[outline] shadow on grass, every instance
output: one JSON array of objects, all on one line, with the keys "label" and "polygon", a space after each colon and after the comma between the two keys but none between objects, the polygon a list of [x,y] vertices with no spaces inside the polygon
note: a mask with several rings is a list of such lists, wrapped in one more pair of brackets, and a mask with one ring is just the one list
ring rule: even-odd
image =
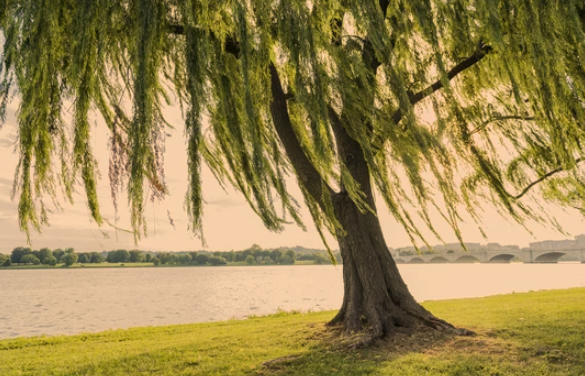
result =
[{"label": "shadow on grass", "polygon": [[[551,325],[539,328],[526,327],[522,329],[488,330],[480,331],[476,337],[456,337],[433,331],[423,331],[412,335],[401,333],[380,341],[367,349],[347,350],[347,344],[352,341],[324,328],[310,335],[311,344],[298,354],[283,354],[281,358],[272,359],[269,351],[243,355],[215,352],[223,345],[219,342],[212,348],[199,349],[193,346],[170,346],[127,356],[119,356],[109,360],[97,359],[93,364],[86,364],[66,374],[70,376],[78,375],[243,375],[283,376],[288,375],[317,376],[337,375],[404,375],[408,376],[431,375],[457,376],[492,375],[557,375],[570,376],[585,375],[585,353],[580,343],[585,337],[585,326],[576,326],[568,333],[566,325]],[[551,337],[549,333],[555,333],[564,341]],[[552,341],[540,341],[536,338],[547,338]],[[261,364],[275,360],[267,366]],[[250,363],[250,354],[254,361]]]},{"label": "shadow on grass", "polygon": [[322,339],[321,348],[318,346],[296,357],[287,358],[260,367],[250,374],[269,376],[300,375],[403,375],[408,376],[431,375],[457,376],[492,375],[543,375],[581,376],[585,375],[585,325],[565,325],[552,321],[543,326],[525,326],[521,328],[480,331],[476,337],[458,337],[432,331],[425,331],[410,335],[401,333],[379,341],[374,346],[359,350],[349,350],[331,338]]},{"label": "shadow on grass", "polygon": [[[510,302],[518,301],[519,297],[501,297],[479,300],[474,303],[473,314],[461,317],[470,329],[479,333],[474,337],[457,337],[430,330],[408,333],[400,332],[365,349],[350,350],[347,345],[357,339],[340,336],[339,332],[325,327],[323,323],[298,321],[293,332],[285,332],[281,328],[291,328],[291,322],[278,317],[267,317],[258,321],[259,325],[237,337],[233,329],[225,325],[217,327],[206,342],[197,337],[189,338],[189,344],[163,343],[156,341],[144,341],[152,347],[134,348],[134,354],[115,353],[103,358],[96,356],[72,371],[67,371],[66,375],[260,375],[268,376],[303,375],[338,375],[471,376],[478,375],[585,376],[585,319],[581,302],[582,295],[572,292],[568,299],[558,300],[545,296],[553,293],[527,295],[514,307]],[[457,311],[464,312],[465,302],[457,302]],[[140,341],[147,338],[137,338],[130,332],[129,337]],[[226,327],[225,333],[220,335],[217,330]],[[174,338],[174,333],[170,333],[165,338]],[[241,330],[247,327],[237,323]]]},{"label": "shadow on grass", "polygon": [[[429,330],[411,335],[399,333],[390,340],[380,341],[375,346],[362,350],[347,350],[348,345],[360,340],[360,337],[342,337],[338,331],[328,328],[322,323],[307,324],[311,329],[302,341],[306,344],[296,351],[287,350],[284,345],[278,350],[276,362],[273,349],[257,347],[251,351],[238,352],[233,350],[233,343],[226,343],[221,340],[200,347],[194,338],[193,344],[177,346],[171,343],[167,345],[162,344],[138,353],[124,355],[120,353],[106,358],[93,357],[89,363],[81,364],[65,373],[69,376],[80,375],[178,375],[340,375],[376,375],[387,360],[399,358],[410,352],[423,352],[447,341],[452,337],[441,333]],[[241,343],[241,347],[252,348],[251,344]],[[272,360],[268,366],[261,365]]]},{"label": "shadow on grass", "polygon": [[[431,375],[459,376],[490,375],[557,375],[570,376],[585,375],[584,350],[565,343],[549,344],[529,340],[528,334],[543,335],[536,328],[526,333],[510,330],[481,332],[475,337],[455,337],[433,332],[418,333],[413,336],[402,334],[383,340],[366,349],[348,350],[345,341],[323,330],[321,339],[314,338],[304,351],[296,354],[285,353],[267,366],[261,364],[275,359],[269,351],[258,351],[253,354],[216,353],[223,343],[201,349],[191,345],[162,347],[132,355],[120,355],[107,359],[95,359],[64,374],[69,376],[80,375],[247,375],[277,376],[292,375],[310,376],[346,375],[404,375],[408,376]],[[571,334],[585,339],[585,328],[581,327],[579,331]],[[554,330],[550,327],[543,330]]]}]

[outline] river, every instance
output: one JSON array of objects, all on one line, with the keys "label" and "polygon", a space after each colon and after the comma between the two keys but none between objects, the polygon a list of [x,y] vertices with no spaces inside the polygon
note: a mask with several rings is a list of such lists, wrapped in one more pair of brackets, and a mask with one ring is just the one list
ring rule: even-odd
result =
[{"label": "river", "polygon": [[[0,270],[0,338],[23,336],[70,334],[128,327],[215,321],[271,313],[279,309],[318,310],[336,309],[340,307],[343,295],[341,266],[176,267],[168,268],[105,268],[30,270]],[[437,264],[399,265],[400,271],[414,296],[419,301],[483,296],[523,291],[577,287],[585,287],[585,264],[568,263],[550,264]]]}]

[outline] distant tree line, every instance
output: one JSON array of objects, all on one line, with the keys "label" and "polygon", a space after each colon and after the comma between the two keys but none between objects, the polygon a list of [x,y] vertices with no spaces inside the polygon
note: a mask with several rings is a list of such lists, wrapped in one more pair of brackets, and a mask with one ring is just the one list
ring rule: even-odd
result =
[{"label": "distant tree line", "polygon": [[126,262],[135,263],[148,263],[152,262],[152,257],[150,254],[146,254],[140,250],[130,250],[130,251],[121,249],[108,252],[104,260],[109,263],[128,263]]},{"label": "distant tree line", "polygon": [[75,264],[78,260],[78,256],[74,249],[72,248],[50,250],[49,248],[43,248],[39,250],[33,250],[27,247],[15,247],[10,256],[4,255],[0,255],[0,264],[3,266],[9,266],[13,264],[37,265],[41,264],[54,266],[59,263],[62,263],[68,266]]},{"label": "distant tree line", "polygon": [[[49,248],[43,248],[39,250],[33,250],[27,247],[16,247],[10,255],[0,254],[0,266],[21,265],[37,265],[41,264],[54,266],[58,264],[69,266],[78,263],[84,264],[115,263],[151,263],[155,265],[210,265],[215,266],[236,263],[252,265],[291,265],[298,261],[310,261],[315,264],[331,264],[330,257],[323,251],[298,253],[291,249],[282,248],[276,249],[263,249],[256,244],[242,251],[211,252],[205,251],[177,252],[147,252],[139,250],[129,250],[122,249],[100,252],[88,252],[78,253],[72,248],[50,250]],[[336,253],[337,262],[341,263],[340,253]]]},{"label": "distant tree line", "polygon": [[[221,255],[229,262],[244,262],[250,265],[271,265],[275,264],[286,265],[290,265],[294,264],[298,261],[311,261],[315,264],[332,264],[331,259],[325,250],[314,250],[310,252],[295,252],[294,250],[285,248],[271,249],[262,249],[259,245],[255,244],[251,247],[242,251],[221,252]],[[335,257],[337,263],[342,263],[341,254],[336,252]],[[216,255],[220,253],[216,251]]]}]

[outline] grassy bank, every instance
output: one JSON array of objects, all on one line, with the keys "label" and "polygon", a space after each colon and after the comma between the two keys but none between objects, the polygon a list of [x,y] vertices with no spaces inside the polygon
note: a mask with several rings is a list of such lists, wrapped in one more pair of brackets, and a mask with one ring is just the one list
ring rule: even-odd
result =
[{"label": "grassy bank", "polygon": [[[473,329],[479,334],[475,337],[451,337],[429,331],[410,338],[407,334],[399,334],[371,348],[359,350],[348,350],[339,336],[326,329],[324,325],[335,312],[324,312],[304,314],[282,312],[271,316],[214,323],[128,329],[72,336],[6,340],[0,341],[0,375],[298,375],[516,375],[585,375],[585,288],[578,288],[483,298],[429,302],[424,305],[437,315],[459,326]],[[282,359],[267,366],[261,363],[278,358]]]}]

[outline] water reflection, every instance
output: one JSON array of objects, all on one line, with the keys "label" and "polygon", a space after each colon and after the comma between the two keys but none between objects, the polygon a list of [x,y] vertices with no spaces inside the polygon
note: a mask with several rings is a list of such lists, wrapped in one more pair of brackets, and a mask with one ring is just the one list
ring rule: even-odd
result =
[{"label": "water reflection", "polygon": [[[252,314],[266,314],[280,309],[326,310],[339,308],[343,295],[341,266],[259,266],[255,267],[213,267],[41,270],[9,270],[0,272],[0,338],[21,336],[67,334],[127,327],[211,321],[245,317]],[[400,265],[401,272],[412,293],[419,301],[465,297],[473,297],[524,291],[585,286],[585,264],[426,264],[422,265]]]}]

